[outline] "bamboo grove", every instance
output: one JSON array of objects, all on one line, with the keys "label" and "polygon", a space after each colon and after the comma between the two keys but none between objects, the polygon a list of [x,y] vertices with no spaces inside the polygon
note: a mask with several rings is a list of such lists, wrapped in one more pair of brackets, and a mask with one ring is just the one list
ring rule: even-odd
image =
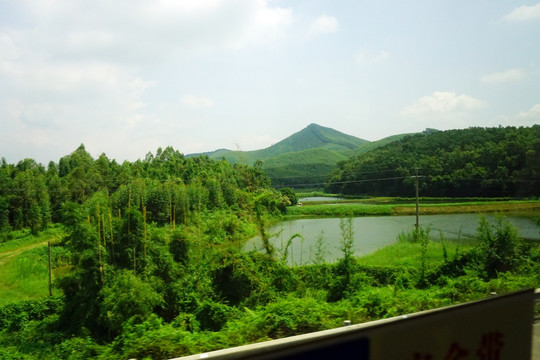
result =
[{"label": "bamboo grove", "polygon": [[[72,153],[45,167],[28,158],[14,165],[3,160],[0,166],[0,248],[21,241],[33,241],[19,253],[23,261],[17,265],[26,277],[47,259],[46,242],[40,236],[52,237],[51,262],[55,272],[53,296],[41,295],[0,306],[0,359],[163,359],[337,327],[347,318],[355,323],[448,305],[487,296],[491,293],[540,286],[540,250],[536,244],[524,244],[510,225],[501,220],[493,227],[485,222],[480,222],[478,243],[474,244],[431,241],[424,230],[398,241],[395,247],[383,248],[381,258],[357,258],[352,255],[355,236],[350,217],[340,221],[342,258],[335,263],[324,262],[325,236],[320,234],[311,264],[293,267],[286,262],[290,242],[303,240],[300,234],[293,235],[282,250],[271,245],[268,224],[277,220],[297,198],[290,189],[274,191],[259,162],[252,166],[212,160],[205,156],[187,158],[170,147],[148,154],[144,159],[120,164],[103,154],[94,160],[82,145]],[[244,240],[259,234],[264,245],[258,250],[244,249]],[[404,258],[407,264],[388,265],[387,260]],[[7,257],[0,256],[1,272],[8,264]]]}]

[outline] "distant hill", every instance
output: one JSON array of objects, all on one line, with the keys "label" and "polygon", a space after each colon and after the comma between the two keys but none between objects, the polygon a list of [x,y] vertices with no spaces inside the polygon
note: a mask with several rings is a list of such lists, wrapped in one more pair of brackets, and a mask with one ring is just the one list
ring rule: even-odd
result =
[{"label": "distant hill", "polygon": [[240,162],[245,163],[251,163],[257,160],[265,160],[272,157],[287,153],[319,148],[324,148],[329,150],[340,151],[355,149],[364,144],[369,143],[369,141],[345,134],[333,129],[325,127],[312,123],[302,130],[267,148],[253,151],[235,151],[224,149],[220,149],[212,152],[204,153],[213,159],[218,159],[225,157],[229,162],[234,163]]},{"label": "distant hill", "polygon": [[[263,168],[275,187],[289,186],[294,187],[315,187],[322,188],[322,184],[328,175],[335,167],[338,162],[346,160],[351,156],[368,151],[403,137],[408,134],[397,135],[374,142],[369,141],[345,134],[331,128],[325,127],[312,123],[300,131],[267,148],[253,151],[236,151],[221,149],[206,153],[211,159],[219,159],[224,158],[231,163],[245,163],[250,165],[260,159],[263,163]],[[198,154],[187,155],[193,156]]]},{"label": "distant hill", "polygon": [[530,127],[513,127],[481,128],[477,127],[457,130],[437,131],[432,129],[391,142],[386,145],[351,157],[346,161],[341,163],[333,170],[326,191],[350,195],[402,196],[414,196],[415,187],[413,180],[418,170],[420,177],[420,188],[423,196],[478,197],[536,197],[540,195],[540,124]]}]

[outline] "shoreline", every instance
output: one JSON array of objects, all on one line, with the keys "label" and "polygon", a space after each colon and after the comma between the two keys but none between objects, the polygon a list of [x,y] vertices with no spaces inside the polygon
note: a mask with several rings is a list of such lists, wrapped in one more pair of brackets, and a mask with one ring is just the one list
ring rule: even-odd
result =
[{"label": "shoreline", "polygon": [[[414,203],[404,204],[389,204],[384,202],[388,201],[386,197],[385,200],[378,203],[376,199],[367,204],[365,200],[353,203],[349,202],[345,203],[335,202],[321,204],[313,203],[308,203],[301,206],[288,207],[287,212],[283,217],[287,220],[305,218],[342,217],[352,216],[356,217],[363,216],[385,216],[414,215],[416,212],[416,207]],[[452,202],[419,204],[419,215],[451,214],[468,213],[485,213],[519,211],[540,211],[540,200],[517,200],[495,201],[488,200],[480,201],[479,200],[468,202],[461,201],[453,203]]]}]

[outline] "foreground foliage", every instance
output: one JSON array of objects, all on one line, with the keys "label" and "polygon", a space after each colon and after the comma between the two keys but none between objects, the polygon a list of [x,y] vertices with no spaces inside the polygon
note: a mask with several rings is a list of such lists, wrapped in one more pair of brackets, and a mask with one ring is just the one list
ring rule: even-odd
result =
[{"label": "foreground foliage", "polygon": [[[81,267],[59,281],[65,296],[26,301],[0,307],[0,357],[10,359],[66,359],[169,358],[337,327],[348,319],[355,323],[389,317],[486,297],[494,292],[501,293],[540,286],[540,246],[522,242],[513,228],[502,218],[493,225],[481,219],[478,229],[478,242],[449,242],[431,239],[427,230],[402,235],[397,243],[368,256],[356,259],[350,254],[354,235],[347,218],[341,220],[343,257],[336,263],[325,263],[321,257],[311,265],[290,267],[279,257],[263,252],[243,252],[232,244],[215,248],[203,247],[177,230],[156,228],[147,229],[152,242],[148,244],[146,259],[141,258],[142,267],[133,269],[129,261],[105,264],[102,283],[95,254],[78,257]],[[160,242],[158,235],[171,238]]]},{"label": "foreground foliage", "polygon": [[[324,235],[317,239],[318,248],[312,265],[292,267],[286,263],[287,248],[277,249],[268,242],[267,226],[298,199],[292,190],[274,191],[259,164],[250,167],[202,157],[186,159],[171,147],[148,155],[144,160],[120,165],[102,155],[95,161],[82,147],[46,169],[28,159],[14,166],[3,163],[0,169],[0,179],[6,187],[0,187],[0,259],[4,276],[0,286],[10,287],[23,280],[37,291],[17,294],[9,292],[0,304],[0,359],[69,359],[168,358],[341,326],[346,319],[355,323],[433,308],[524,288],[540,286],[540,249],[535,244],[522,244],[516,231],[502,219],[495,224],[480,222],[477,243],[467,244],[432,240],[427,229],[403,235],[398,243],[370,256],[358,259],[353,256],[354,234],[349,217],[341,220],[342,256],[335,264],[324,262]],[[41,291],[47,287],[48,241],[51,241],[55,296],[46,298]],[[257,233],[261,236],[264,246],[260,251],[243,251],[243,240]]]}]

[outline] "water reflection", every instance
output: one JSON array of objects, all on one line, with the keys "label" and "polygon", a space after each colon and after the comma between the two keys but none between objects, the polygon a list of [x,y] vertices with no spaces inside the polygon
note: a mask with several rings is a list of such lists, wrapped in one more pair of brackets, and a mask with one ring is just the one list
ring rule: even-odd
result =
[{"label": "water reflection", "polygon": [[[342,238],[339,225],[341,219],[331,218],[322,219],[305,219],[285,221],[269,229],[267,233],[275,235],[270,239],[276,249],[284,249],[290,237],[297,233],[303,236],[293,240],[289,252],[288,259],[291,264],[299,264],[312,262],[315,257],[318,236],[323,238],[327,261],[335,261],[341,257],[340,243]],[[374,216],[372,217],[358,217],[353,219],[354,235],[355,240],[354,245],[355,254],[359,256],[368,254],[397,241],[397,237],[400,233],[413,231],[415,223],[415,216]],[[449,215],[426,215],[420,217],[420,225],[430,231],[430,236],[435,239],[440,239],[441,235],[447,240],[467,240],[476,236],[479,218],[479,214],[453,214]],[[533,215],[540,215],[540,214],[518,214],[506,214],[504,218],[511,222],[518,230],[520,236],[528,240],[540,240],[540,228],[533,219]],[[246,242],[245,250],[260,250],[262,246],[261,240],[258,236]],[[485,217],[491,222],[495,222],[495,215],[489,214]]]}]

